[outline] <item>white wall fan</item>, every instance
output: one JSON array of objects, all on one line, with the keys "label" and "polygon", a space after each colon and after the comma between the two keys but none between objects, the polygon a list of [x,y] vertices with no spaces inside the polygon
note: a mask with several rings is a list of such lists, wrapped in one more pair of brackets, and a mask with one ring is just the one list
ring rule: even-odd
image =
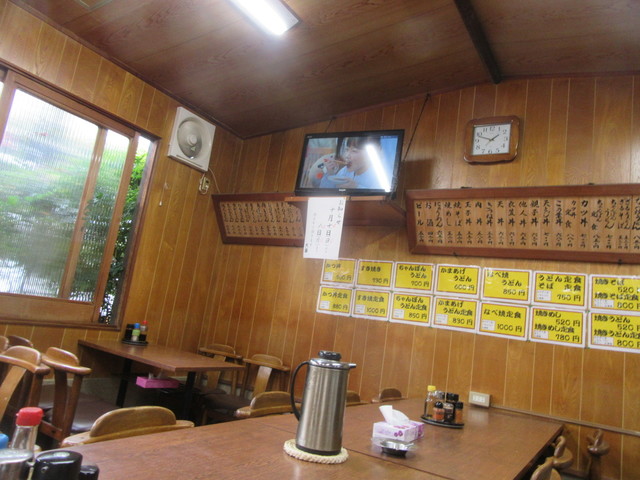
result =
[{"label": "white wall fan", "polygon": [[169,144],[168,155],[172,158],[187,164],[203,172],[207,172],[209,164],[215,131],[215,126],[182,107],[178,107]]}]

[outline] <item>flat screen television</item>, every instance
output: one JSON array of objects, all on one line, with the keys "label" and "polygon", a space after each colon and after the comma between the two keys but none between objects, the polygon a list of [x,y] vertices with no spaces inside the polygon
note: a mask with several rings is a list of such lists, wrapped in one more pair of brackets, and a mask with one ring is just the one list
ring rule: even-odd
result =
[{"label": "flat screen television", "polygon": [[372,196],[377,195],[394,196],[397,185],[397,175],[402,153],[404,130],[374,130],[351,132],[314,133],[305,135],[295,192],[298,196]]}]

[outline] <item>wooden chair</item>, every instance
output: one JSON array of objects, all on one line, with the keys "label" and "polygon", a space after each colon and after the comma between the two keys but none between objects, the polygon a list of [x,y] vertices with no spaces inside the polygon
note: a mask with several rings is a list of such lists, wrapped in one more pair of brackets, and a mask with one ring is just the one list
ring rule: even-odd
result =
[{"label": "wooden chair", "polygon": [[551,456],[546,458],[545,462],[536,468],[531,476],[530,480],[561,480],[561,476],[553,467],[555,457]]},{"label": "wooden chair", "polygon": [[59,447],[63,448],[115,439],[194,427],[194,423],[187,420],[176,420],[174,413],[165,407],[155,406],[139,406],[119,409],[106,413],[97,419],[89,431],[65,438]]},{"label": "wooden chair", "polygon": [[596,429],[591,435],[587,437],[588,442],[587,449],[589,456],[589,460],[587,470],[587,476],[588,480],[601,480],[602,478],[601,457],[608,453],[610,449],[610,445],[604,439],[604,435],[602,429]]},{"label": "wooden chair", "polygon": [[402,393],[398,389],[394,388],[383,388],[378,395],[371,400],[372,403],[381,403],[390,401],[403,399]]},{"label": "wooden chair", "polygon": [[0,420],[6,414],[13,415],[22,407],[38,405],[38,401],[44,376],[50,372],[49,367],[41,364],[41,355],[37,350],[22,346],[12,346],[0,354],[0,363],[3,367],[3,377],[0,386]]},{"label": "wooden chair", "polygon": [[234,416],[239,419],[265,416],[275,414],[291,413],[292,411],[290,396],[289,392],[279,391],[266,391],[254,396],[249,406],[241,407],[234,412]]},{"label": "wooden chair", "polygon": [[567,441],[565,436],[560,435],[554,443],[554,447],[553,460],[554,458],[553,466],[556,470],[560,471],[564,470],[568,468],[572,465],[573,461],[573,455],[571,451],[566,446]]},{"label": "wooden chair", "polygon": [[[242,363],[242,355],[237,354],[232,346],[221,344],[212,344],[206,347],[202,347],[197,350],[200,354],[212,357],[217,360],[224,361],[229,361],[240,364]],[[206,387],[202,385],[204,383],[201,377],[196,383],[203,391],[203,393],[224,393],[222,389],[218,389],[219,382],[224,373],[220,371],[206,372]],[[237,371],[229,372],[230,390],[231,394],[237,394],[237,380],[238,378]]]},{"label": "wooden chair", "polygon": [[347,407],[351,406],[360,405],[366,403],[361,401],[360,395],[356,392],[352,390],[347,390],[346,397],[346,405]]},{"label": "wooden chair", "polygon": [[54,376],[54,385],[42,397],[52,397],[42,399],[40,406],[46,412],[40,426],[40,432],[52,439],[56,446],[64,439],[72,434],[88,431],[99,417],[105,413],[117,408],[116,406],[108,403],[95,396],[84,394],[81,402],[81,387],[83,379],[93,371],[89,368],[81,366],[77,356],[70,352],[54,347],[50,347],[42,357],[42,362],[53,370]]},{"label": "wooden chair", "polygon": [[5,351],[10,346],[8,338],[4,336],[0,336],[0,353]]},{"label": "wooden chair", "polygon": [[26,338],[20,336],[14,335],[8,335],[7,338],[11,346],[24,346],[32,348],[34,348],[32,341]]},{"label": "wooden chair", "polygon": [[[224,421],[233,420],[235,411],[243,407],[250,405],[252,399],[259,394],[268,390],[272,381],[274,371],[288,371],[289,367],[284,366],[282,360],[274,356],[263,354],[255,354],[249,359],[245,359],[246,368],[243,385],[239,395],[220,393],[215,393],[205,394],[200,397],[201,407],[203,412],[201,421],[203,425],[210,419],[214,419],[218,421]],[[247,397],[247,392],[252,377],[253,370],[256,370],[251,395]]]}]

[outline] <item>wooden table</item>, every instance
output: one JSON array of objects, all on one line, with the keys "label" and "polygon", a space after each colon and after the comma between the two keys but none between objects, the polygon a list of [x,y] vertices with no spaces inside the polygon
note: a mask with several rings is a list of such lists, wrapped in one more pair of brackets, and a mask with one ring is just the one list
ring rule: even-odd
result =
[{"label": "wooden table", "polygon": [[[72,448],[85,456],[83,461],[97,463],[101,470],[100,480],[131,478],[139,480],[230,478],[236,480],[261,478],[266,479],[384,479],[388,478],[407,479],[520,479],[529,466],[561,431],[562,425],[556,422],[489,409],[468,408],[465,428],[457,430],[425,424],[425,437],[416,442],[416,447],[405,459],[383,455],[380,448],[371,444],[372,424],[382,418],[377,405],[347,407],[344,425],[343,445],[349,452],[349,459],[341,465],[313,464],[292,458],[282,451],[284,442],[295,437],[297,422],[293,415],[277,415],[112,441],[107,445],[99,443]],[[390,402],[398,409],[416,420],[422,412],[422,399]]]},{"label": "wooden table", "polygon": [[83,455],[83,463],[96,463],[100,469],[99,480],[121,480],[125,478],[140,480],[203,480],[208,479],[259,480],[348,480],[357,479],[440,480],[440,477],[356,452],[350,452],[347,462],[336,465],[326,465],[306,462],[293,458],[284,452],[283,446],[286,441],[295,437],[290,432],[257,422],[252,419],[230,422],[92,444],[66,449],[77,451]]},{"label": "wooden table", "polygon": [[139,363],[158,368],[165,372],[172,374],[187,374],[182,412],[180,416],[184,419],[188,417],[193,395],[193,390],[196,373],[217,370],[240,370],[244,369],[243,365],[221,361],[191,352],[183,351],[175,348],[151,344],[145,346],[129,345],[116,340],[78,340],[78,344],[83,347],[104,352],[116,356],[124,358],[122,374],[116,402],[119,407],[123,406],[132,365],[134,361]]},{"label": "wooden table", "polygon": [[[469,406],[465,409],[465,426],[461,430],[426,424],[424,437],[416,441],[416,448],[407,454],[407,458],[398,458],[382,454],[380,447],[373,445],[371,441],[373,423],[383,420],[378,404],[352,406],[346,409],[343,434],[343,446],[349,450],[452,479],[473,480],[517,479],[522,477],[551,442],[561,433],[563,424],[531,416],[516,414],[494,409]],[[422,399],[409,399],[387,402],[414,420],[419,420],[424,406]],[[259,422],[288,431],[295,436],[297,422],[293,416],[271,416],[254,419]]]}]

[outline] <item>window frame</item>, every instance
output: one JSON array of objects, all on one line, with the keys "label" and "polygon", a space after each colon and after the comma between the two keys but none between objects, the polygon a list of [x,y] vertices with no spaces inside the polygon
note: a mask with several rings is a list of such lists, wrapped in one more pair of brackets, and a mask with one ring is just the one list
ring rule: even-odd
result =
[{"label": "window frame", "polygon": [[[127,301],[129,286],[129,279],[134,266],[140,226],[144,213],[150,178],[157,150],[157,136],[119,120],[84,102],[38,80],[7,68],[0,98],[0,143],[2,139],[15,91],[19,89],[44,101],[93,123],[99,127],[99,136],[103,143],[108,129],[127,137],[130,141],[124,169],[121,178],[99,271],[93,302],[79,301],[56,297],[46,297],[0,292],[0,323],[14,323],[34,325],[49,325],[75,327],[118,329],[119,325],[118,312],[122,312]],[[120,288],[113,323],[107,324],[98,321],[103,301],[114,248],[117,237],[138,143],[142,134],[152,142],[149,151],[137,202],[137,212],[127,248],[126,263],[126,271]],[[71,250],[79,251],[76,238],[81,233],[77,222]],[[61,280],[61,294],[67,291],[73,278]],[[100,140],[97,139],[91,169],[96,162]],[[68,254],[66,261],[66,265],[73,261],[72,255]],[[82,211],[80,207],[79,217]]]}]

